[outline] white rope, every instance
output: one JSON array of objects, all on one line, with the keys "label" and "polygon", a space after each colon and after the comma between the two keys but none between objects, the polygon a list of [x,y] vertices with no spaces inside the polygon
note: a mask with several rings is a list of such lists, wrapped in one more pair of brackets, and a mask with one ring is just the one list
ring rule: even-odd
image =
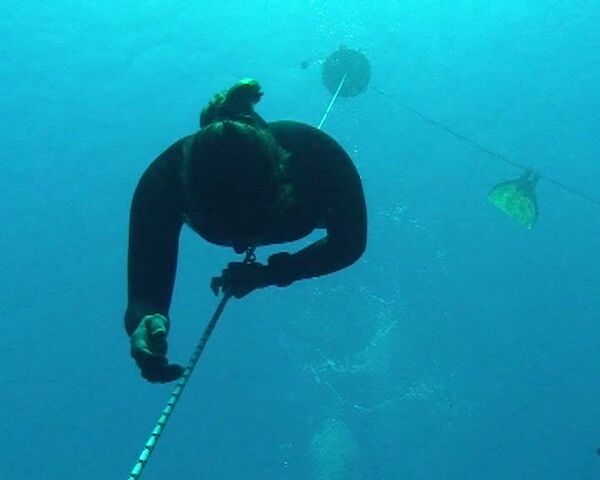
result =
[{"label": "white rope", "polygon": [[345,74],[340,83],[332,99],[327,108],[325,113],[320,122],[317,128],[320,130],[333,106],[333,105],[337,98],[346,79],[348,75],[349,74]]},{"label": "white rope", "polygon": [[182,393],[215,326],[225,307],[225,306],[231,295],[226,294],[221,300],[195,349],[192,354],[188,363],[181,377],[177,383],[171,395],[141,453],[127,480],[138,480],[148,460]]}]

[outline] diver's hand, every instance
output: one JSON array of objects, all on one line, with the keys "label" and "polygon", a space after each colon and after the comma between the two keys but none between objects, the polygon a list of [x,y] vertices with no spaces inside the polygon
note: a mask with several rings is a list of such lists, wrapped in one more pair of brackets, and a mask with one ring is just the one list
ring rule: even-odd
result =
[{"label": "diver's hand", "polygon": [[257,262],[247,264],[242,262],[231,262],[222,272],[222,276],[212,278],[211,287],[216,296],[221,291],[226,294],[230,294],[237,298],[242,298],[256,289],[269,285],[267,274],[267,267]]},{"label": "diver's hand", "polygon": [[167,352],[167,337],[169,326],[169,320],[164,316],[159,314],[145,315],[142,320],[131,336],[131,355],[135,360],[138,366],[141,370],[141,375],[147,380],[154,383],[166,383],[177,379],[182,375],[184,370],[180,365],[174,364],[169,364],[166,356]]}]

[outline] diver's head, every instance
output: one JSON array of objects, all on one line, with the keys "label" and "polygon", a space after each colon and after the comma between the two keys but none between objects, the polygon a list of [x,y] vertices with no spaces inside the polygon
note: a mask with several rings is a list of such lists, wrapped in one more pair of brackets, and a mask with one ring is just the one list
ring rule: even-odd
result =
[{"label": "diver's head", "polygon": [[[236,90],[236,95],[231,95],[232,90],[239,86],[241,81],[226,94],[218,94],[202,113],[201,120],[202,129],[192,137],[186,150],[182,172],[185,191],[189,206],[189,214],[193,223],[197,222],[231,239],[250,239],[263,237],[273,226],[283,207],[290,198],[289,187],[285,174],[289,155],[278,143],[260,117],[254,113],[252,106],[257,100],[255,89],[244,88]],[[227,103],[228,96],[235,99],[235,103]]]}]

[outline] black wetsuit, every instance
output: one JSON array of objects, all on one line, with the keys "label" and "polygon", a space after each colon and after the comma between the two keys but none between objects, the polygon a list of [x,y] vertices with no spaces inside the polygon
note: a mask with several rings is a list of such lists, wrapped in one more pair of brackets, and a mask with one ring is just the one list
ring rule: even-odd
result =
[{"label": "black wetsuit", "polygon": [[[290,176],[297,199],[297,206],[264,237],[255,240],[253,246],[281,243],[298,240],[318,228],[325,228],[327,233],[324,238],[287,257],[274,276],[278,285],[286,285],[296,280],[318,276],[339,270],[355,262],[363,254],[366,244],[367,223],[365,202],[360,178],[349,156],[331,137],[313,127],[296,122],[282,121],[269,123],[270,130],[282,147],[289,152]],[[246,247],[244,239],[229,238],[217,229],[199,225],[190,220],[182,182],[183,146],[189,136],[173,144],[150,165],[143,175],[136,189],[131,206],[128,267],[128,303],[125,321],[127,331],[130,335],[145,315],[157,313],[167,316],[174,284],[178,252],[179,234],[184,223],[188,223],[196,232],[209,242],[234,247],[239,251]]]}]

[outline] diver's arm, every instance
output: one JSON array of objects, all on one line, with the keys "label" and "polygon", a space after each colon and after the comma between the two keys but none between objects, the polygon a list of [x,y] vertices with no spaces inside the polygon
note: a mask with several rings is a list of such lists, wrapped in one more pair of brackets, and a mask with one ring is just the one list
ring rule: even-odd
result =
[{"label": "diver's arm", "polygon": [[176,144],[155,160],[148,168],[139,182],[133,197],[130,216],[128,263],[128,303],[125,318],[125,327],[130,337],[145,315],[160,314],[167,317],[172,295],[176,269],[179,235],[182,227],[180,186],[172,164],[178,160],[174,156],[180,155],[181,150]]},{"label": "diver's arm", "polygon": [[324,170],[322,200],[327,233],[324,238],[293,254],[275,254],[269,260],[268,274],[275,285],[286,285],[300,279],[316,277],[337,271],[354,263],[365,252],[367,235],[367,218],[365,201],[360,178],[350,158],[339,147],[328,160],[328,166]]}]

